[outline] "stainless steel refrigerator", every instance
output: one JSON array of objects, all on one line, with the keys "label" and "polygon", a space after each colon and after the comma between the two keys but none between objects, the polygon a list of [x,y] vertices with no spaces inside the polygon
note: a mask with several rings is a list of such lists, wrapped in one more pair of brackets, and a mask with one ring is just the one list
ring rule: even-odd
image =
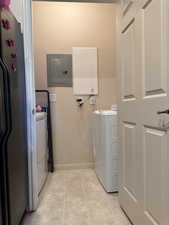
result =
[{"label": "stainless steel refrigerator", "polygon": [[1,24],[0,31],[0,225],[19,225],[26,211],[28,200],[28,187],[27,156],[26,109],[25,65],[24,58],[23,37],[21,31],[20,25],[8,8],[0,8],[0,20]]}]

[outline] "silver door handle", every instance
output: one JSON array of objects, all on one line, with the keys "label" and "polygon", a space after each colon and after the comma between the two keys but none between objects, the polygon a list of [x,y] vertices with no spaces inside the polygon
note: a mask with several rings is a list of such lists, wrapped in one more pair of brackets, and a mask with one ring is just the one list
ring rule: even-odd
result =
[{"label": "silver door handle", "polygon": [[158,115],[163,114],[169,114],[169,109],[162,111],[158,111],[157,113]]}]

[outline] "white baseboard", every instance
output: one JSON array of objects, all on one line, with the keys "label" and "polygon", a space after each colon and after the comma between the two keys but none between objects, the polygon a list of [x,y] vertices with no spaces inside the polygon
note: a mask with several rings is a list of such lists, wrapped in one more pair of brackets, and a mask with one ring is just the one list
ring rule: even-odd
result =
[{"label": "white baseboard", "polygon": [[64,170],[79,169],[85,169],[92,168],[93,170],[94,166],[94,163],[74,163],[72,164],[56,164],[55,166],[55,170]]}]

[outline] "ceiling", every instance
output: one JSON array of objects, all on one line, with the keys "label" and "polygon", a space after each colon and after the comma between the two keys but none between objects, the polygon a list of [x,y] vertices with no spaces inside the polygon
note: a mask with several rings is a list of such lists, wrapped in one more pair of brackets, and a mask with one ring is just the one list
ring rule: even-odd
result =
[{"label": "ceiling", "polygon": [[58,2],[86,2],[91,3],[89,2],[94,3],[92,2],[99,3],[112,3],[119,2],[119,0],[32,0],[35,1],[43,1]]}]

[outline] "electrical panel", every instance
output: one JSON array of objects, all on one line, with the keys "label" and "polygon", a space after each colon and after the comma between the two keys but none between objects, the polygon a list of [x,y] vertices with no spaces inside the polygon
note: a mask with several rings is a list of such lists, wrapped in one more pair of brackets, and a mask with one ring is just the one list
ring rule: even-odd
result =
[{"label": "electrical panel", "polygon": [[47,57],[47,71],[48,87],[72,87],[72,55],[70,54],[48,54]]}]

